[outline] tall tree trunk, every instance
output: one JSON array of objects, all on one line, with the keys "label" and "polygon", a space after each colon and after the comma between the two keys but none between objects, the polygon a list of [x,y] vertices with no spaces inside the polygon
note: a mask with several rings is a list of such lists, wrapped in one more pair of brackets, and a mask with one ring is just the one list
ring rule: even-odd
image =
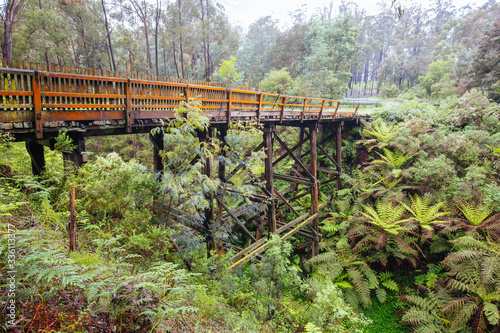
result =
[{"label": "tall tree trunk", "polygon": [[180,78],[179,72],[177,59],[176,54],[176,50],[175,41],[172,41],[173,51],[173,58],[176,71],[178,79],[179,78]]},{"label": "tall tree trunk", "polygon": [[150,74],[153,73],[152,57],[151,55],[149,41],[149,31],[148,29],[146,16],[144,16],[144,21],[143,19],[145,38],[146,44],[147,62],[148,60],[149,70]]},{"label": "tall tree trunk", "polygon": [[12,55],[12,38],[13,28],[15,24],[16,19],[26,0],[8,0],[5,9],[4,32],[4,36],[2,44],[2,50],[3,58],[9,65]]},{"label": "tall tree trunk", "polygon": [[155,57],[156,73],[157,78],[159,75],[158,46],[159,23],[159,20],[161,12],[161,1],[157,0],[157,4],[155,28]]},{"label": "tall tree trunk", "polygon": [[205,68],[205,77],[206,81],[209,81],[209,68],[207,56],[206,34],[205,20],[205,12],[204,7],[203,0],[200,0],[201,14],[202,33],[203,47],[203,52]]},{"label": "tall tree trunk", "polygon": [[181,12],[182,4],[182,0],[178,0],[178,4],[179,24],[179,33],[180,41],[179,39],[180,45],[180,60],[181,64],[182,78],[185,78],[184,63],[183,45],[182,32],[182,16]]},{"label": "tall tree trunk", "polygon": [[208,76],[207,81],[211,81],[211,78],[213,73],[213,69],[210,52],[210,1],[206,0],[206,18],[208,22],[207,44],[207,52],[208,72]]},{"label": "tall tree trunk", "polygon": [[114,71],[116,72],[117,69],[116,66],[112,44],[111,36],[111,32],[110,32],[108,20],[107,13],[105,5],[104,0],[101,0],[105,21],[105,26],[107,34],[108,43],[111,59],[113,72]]},{"label": "tall tree trunk", "polygon": [[82,33],[83,45],[86,53],[87,63],[87,67],[90,68],[91,68],[90,59],[89,51],[88,50],[85,35],[85,28],[84,30],[85,23],[84,23],[82,18],[80,17],[82,25]]}]

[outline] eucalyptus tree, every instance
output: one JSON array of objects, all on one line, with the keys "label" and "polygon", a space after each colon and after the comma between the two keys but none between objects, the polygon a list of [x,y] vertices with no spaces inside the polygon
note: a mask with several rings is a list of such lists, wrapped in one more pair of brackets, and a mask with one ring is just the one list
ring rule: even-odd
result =
[{"label": "eucalyptus tree", "polygon": [[309,96],[313,95],[329,97],[335,98],[341,96],[347,89],[347,84],[351,75],[350,71],[351,59],[356,57],[358,50],[356,46],[356,41],[359,29],[355,22],[353,17],[348,15],[344,17],[340,17],[333,21],[327,20],[313,22],[307,38],[307,42],[308,55],[305,60],[305,66],[302,74],[304,79],[310,83],[302,93]]},{"label": "eucalyptus tree", "polygon": [[273,56],[274,44],[279,31],[277,27],[277,22],[269,16],[265,16],[260,18],[250,25],[249,30],[245,37],[244,36],[238,57],[239,69],[240,71],[245,73],[246,82],[255,86],[263,79],[266,73],[273,69],[271,60]]}]

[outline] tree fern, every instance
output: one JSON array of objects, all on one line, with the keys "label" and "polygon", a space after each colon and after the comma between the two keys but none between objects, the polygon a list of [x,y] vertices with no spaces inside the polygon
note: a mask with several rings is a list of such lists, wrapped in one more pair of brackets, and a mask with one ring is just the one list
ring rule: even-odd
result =
[{"label": "tree fern", "polygon": [[445,207],[445,202],[438,202],[431,206],[431,197],[427,196],[421,197],[416,195],[410,198],[411,202],[411,206],[409,206],[404,203],[401,204],[412,214],[412,219],[418,222],[421,228],[426,229],[424,230],[432,231],[433,229],[431,225],[438,223],[447,223],[449,222],[440,218],[447,216],[449,212],[442,211]]},{"label": "tree fern", "polygon": [[399,298],[404,302],[410,304],[410,308],[405,311],[401,321],[406,324],[412,326],[412,332],[431,332],[440,333],[457,332],[451,329],[451,317],[442,311],[443,307],[453,299],[451,297],[444,288],[434,291],[428,288],[424,288],[425,296],[411,295],[405,295]]},{"label": "tree fern", "polygon": [[463,214],[469,223],[473,226],[478,226],[482,224],[494,210],[494,207],[485,206],[481,204],[476,204],[476,205],[471,202],[464,201],[457,205],[457,206]]}]

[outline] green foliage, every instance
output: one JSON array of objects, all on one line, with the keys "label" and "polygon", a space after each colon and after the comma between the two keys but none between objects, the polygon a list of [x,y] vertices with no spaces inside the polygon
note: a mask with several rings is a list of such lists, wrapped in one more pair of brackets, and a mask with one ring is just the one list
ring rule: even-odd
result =
[{"label": "green foliage", "polygon": [[395,124],[389,125],[381,119],[376,119],[371,125],[370,127],[363,129],[363,134],[370,139],[361,142],[367,146],[369,151],[375,148],[379,148],[381,149],[387,146],[387,145],[397,134],[399,129],[399,125]]},{"label": "green foliage", "polygon": [[364,310],[364,315],[373,322],[366,326],[365,332],[370,333],[376,333],[405,332],[409,331],[407,327],[396,320],[397,314],[403,308],[404,304],[395,297],[391,295],[389,295],[384,303],[380,303],[375,300],[372,307]]},{"label": "green foliage", "polygon": [[444,333],[461,331],[462,332],[466,332],[466,330],[457,330],[451,327],[451,317],[442,310],[452,299],[452,298],[443,287],[436,292],[428,288],[423,288],[426,292],[425,297],[414,295],[406,295],[401,297],[401,300],[412,305],[406,311],[402,317],[401,321],[406,324],[412,326],[412,332],[421,332]]},{"label": "green foliage", "polygon": [[219,81],[226,84],[234,84],[239,82],[240,77],[240,73],[237,72],[236,64],[237,60],[235,57],[231,56],[229,60],[223,60],[219,65],[219,71],[215,74],[214,79],[215,81]]},{"label": "green foliage", "polygon": [[316,292],[316,297],[313,306],[309,323],[320,329],[324,332],[343,332],[347,331],[352,332],[363,332],[366,325],[370,323],[370,320],[354,311],[344,300],[340,291],[331,281],[325,281],[313,280],[310,287]]},{"label": "green foliage", "polygon": [[393,84],[389,87],[384,87],[384,89],[382,91],[382,96],[388,98],[394,98],[398,96],[400,92],[398,88],[395,84]]},{"label": "green foliage", "polygon": [[499,308],[500,304],[500,249],[497,244],[491,242],[485,243],[469,237],[462,237],[453,242],[458,249],[457,252],[449,254],[443,262],[450,270],[450,278],[447,285],[450,290],[457,292],[460,296],[456,297],[443,307],[443,311],[453,316],[451,323],[452,328],[460,328],[470,322],[473,332],[485,332],[489,325],[498,325],[500,320]]},{"label": "green foliage", "polygon": [[407,260],[415,266],[417,265],[417,254],[420,249],[413,239],[409,234],[409,229],[406,225],[407,219],[402,219],[405,210],[404,206],[400,205],[395,206],[389,202],[377,201],[375,208],[368,206],[363,206],[365,211],[360,213],[364,218],[359,219],[361,224],[352,226],[347,235],[354,246],[352,250],[364,253],[369,257],[371,261],[378,262],[385,266],[388,264],[390,258],[395,259],[399,263],[403,260]]},{"label": "green foliage", "polygon": [[442,266],[443,265],[431,263],[427,265],[428,270],[426,274],[422,274],[417,276],[415,279],[415,283],[419,285],[426,286],[429,288],[433,288],[436,286],[436,282],[440,279],[446,277],[446,276],[442,271]]},{"label": "green foliage", "polygon": [[419,76],[419,80],[421,85],[426,91],[428,96],[431,96],[432,86],[440,81],[445,75],[449,73],[451,69],[450,62],[440,59],[438,59],[430,64],[427,73],[423,76]]},{"label": "green foliage", "polygon": [[262,91],[270,93],[274,93],[284,95],[288,94],[290,90],[293,85],[293,80],[292,78],[286,69],[282,69],[278,71],[272,71],[266,75],[266,76],[262,81],[260,87]]},{"label": "green foliage", "polygon": [[60,131],[59,130],[59,134],[55,139],[54,149],[62,153],[71,153],[76,147],[77,146],[73,144],[73,140],[68,136],[66,132]]},{"label": "green foliage", "polygon": [[318,265],[316,271],[315,275],[332,283],[343,290],[344,296],[356,310],[361,303],[365,307],[371,307],[371,290],[375,290],[379,288],[379,281],[374,271],[370,269],[361,256],[353,252],[347,247],[341,247],[341,248],[322,253],[310,259],[310,263]]},{"label": "green foliage", "polygon": [[445,211],[439,211],[446,207],[444,202],[438,202],[431,206],[431,196],[424,196],[423,198],[417,195],[414,196],[410,198],[411,202],[411,206],[408,206],[404,203],[401,204],[412,214],[412,219],[416,221],[422,229],[429,231],[433,230],[432,224],[443,223],[448,223],[448,221],[439,219],[445,216],[450,215]]}]

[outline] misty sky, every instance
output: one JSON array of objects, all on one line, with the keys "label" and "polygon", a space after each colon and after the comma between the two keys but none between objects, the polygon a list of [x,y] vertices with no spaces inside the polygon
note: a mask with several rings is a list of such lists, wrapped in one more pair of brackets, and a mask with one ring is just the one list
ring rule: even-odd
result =
[{"label": "misty sky", "polygon": [[[331,0],[238,0],[218,0],[225,8],[230,21],[235,24],[241,25],[243,28],[247,28],[250,24],[260,17],[270,15],[274,18],[279,20],[281,25],[290,24],[291,20],[288,14],[300,8],[307,3],[307,12],[309,15],[315,12],[316,8],[326,6],[330,3]],[[378,3],[383,2],[389,5],[391,0],[353,0],[370,15],[375,14],[381,9]],[[470,4],[475,7],[484,4],[487,0],[451,0],[457,8]],[[427,6],[430,1],[426,0],[422,1],[416,1],[402,0],[401,3],[403,7],[411,3],[420,3]],[[334,8],[340,4],[340,0],[333,0]]]}]

